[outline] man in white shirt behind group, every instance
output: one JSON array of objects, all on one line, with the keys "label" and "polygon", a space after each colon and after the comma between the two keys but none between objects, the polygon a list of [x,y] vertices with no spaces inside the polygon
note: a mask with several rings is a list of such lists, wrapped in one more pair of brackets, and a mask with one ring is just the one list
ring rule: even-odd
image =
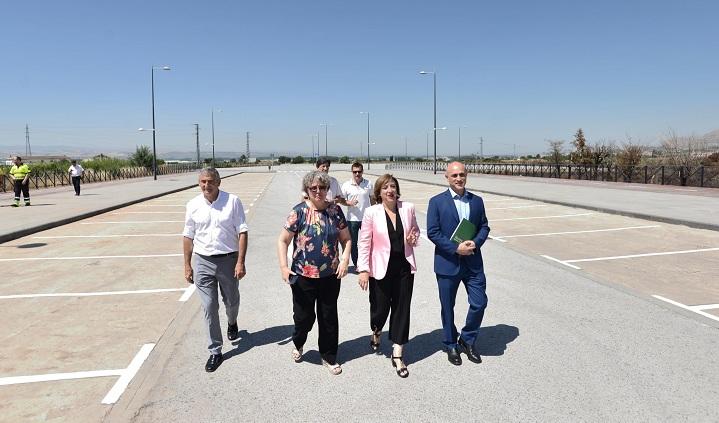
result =
[{"label": "man in white shirt behind group", "polygon": [[80,195],[80,185],[81,179],[84,173],[84,170],[82,166],[78,164],[76,160],[72,160],[71,165],[68,170],[68,173],[70,177],[75,191],[75,195],[78,196]]},{"label": "man in white shirt behind group", "polygon": [[346,216],[352,240],[351,255],[356,271],[358,255],[358,235],[360,230],[365,209],[371,205],[375,204],[375,200],[373,197],[373,183],[367,179],[363,178],[363,165],[358,162],[354,162],[351,167],[352,173],[352,178],[344,183],[341,188],[341,193],[345,199],[345,203],[348,207]]},{"label": "man in white shirt behind group", "polygon": [[[183,233],[184,273],[188,283],[194,283],[202,303],[208,334],[210,356],[205,366],[207,372],[214,372],[223,360],[222,351],[223,340],[219,317],[218,287],[222,295],[228,321],[227,336],[230,341],[237,340],[239,332],[237,322],[240,298],[239,289],[239,280],[245,276],[245,257],[247,246],[247,227],[244,210],[240,200],[237,196],[219,190],[221,179],[217,170],[211,167],[202,169],[199,176],[199,186],[202,193],[188,202],[186,208],[185,225]],[[194,267],[191,263],[194,254]]]}]

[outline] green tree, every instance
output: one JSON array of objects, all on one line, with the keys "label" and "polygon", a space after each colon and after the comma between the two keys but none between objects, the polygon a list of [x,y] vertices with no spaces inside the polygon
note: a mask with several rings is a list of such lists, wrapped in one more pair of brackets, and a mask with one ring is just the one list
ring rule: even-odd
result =
[{"label": "green tree", "polygon": [[302,156],[298,155],[292,159],[292,163],[295,164],[300,164],[305,163],[305,158]]},{"label": "green tree", "polygon": [[572,143],[574,147],[574,151],[570,153],[570,162],[577,164],[588,164],[590,161],[591,152],[589,147],[587,146],[587,142],[582,129],[580,127],[575,134]]},{"label": "green tree", "polygon": [[339,163],[343,164],[347,164],[351,163],[350,160],[351,159],[347,156],[343,156],[339,159]]},{"label": "green tree", "polygon": [[149,146],[137,146],[135,152],[130,156],[130,160],[133,165],[143,167],[150,169],[153,167],[153,156]]},{"label": "green tree", "polygon": [[279,164],[289,163],[293,160],[290,157],[282,155],[283,156],[279,156],[277,160]]}]

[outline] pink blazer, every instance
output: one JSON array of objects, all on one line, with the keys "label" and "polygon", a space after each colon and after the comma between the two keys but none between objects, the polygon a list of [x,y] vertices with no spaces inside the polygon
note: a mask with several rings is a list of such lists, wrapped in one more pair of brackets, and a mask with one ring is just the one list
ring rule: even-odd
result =
[{"label": "pink blazer", "polygon": [[[384,208],[383,204],[377,204],[367,208],[364,212],[358,243],[358,255],[357,272],[368,271],[371,277],[378,279],[383,279],[387,271],[391,248]],[[401,219],[404,231],[405,258],[410,264],[412,273],[416,273],[416,264],[413,246],[407,243],[406,238],[412,231],[420,233],[415,214],[415,208],[413,203],[398,201],[398,215]]]}]

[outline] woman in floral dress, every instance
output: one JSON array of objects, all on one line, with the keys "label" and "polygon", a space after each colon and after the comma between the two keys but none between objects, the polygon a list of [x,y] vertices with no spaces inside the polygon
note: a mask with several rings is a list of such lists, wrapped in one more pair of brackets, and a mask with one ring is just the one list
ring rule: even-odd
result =
[{"label": "woman in floral dress", "polygon": [[[302,189],[307,195],[307,199],[293,207],[278,238],[277,250],[282,278],[292,288],[294,325],[292,358],[296,362],[301,362],[303,354],[303,347],[316,318],[318,323],[319,335],[318,345],[323,364],[328,368],[331,374],[338,375],[343,371],[336,359],[339,333],[338,324],[337,301],[340,289],[340,279],[347,274],[351,245],[351,239],[345,217],[339,205],[325,201],[330,182],[328,175],[320,171],[313,171],[303,176]],[[288,267],[287,252],[291,241],[294,247],[291,265]],[[342,255],[338,248],[342,243]],[[318,313],[315,317],[315,306]]]}]

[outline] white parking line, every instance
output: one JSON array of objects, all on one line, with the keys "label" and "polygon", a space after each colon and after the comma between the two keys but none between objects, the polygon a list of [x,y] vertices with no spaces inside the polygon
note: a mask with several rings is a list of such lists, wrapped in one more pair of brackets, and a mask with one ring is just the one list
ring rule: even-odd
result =
[{"label": "white parking line", "polygon": [[155,345],[153,342],[149,344],[144,344],[120,377],[101,402],[103,404],[114,404],[120,397],[138,371],[153,349]]},{"label": "white parking line", "polygon": [[517,209],[530,208],[543,207],[547,207],[550,205],[544,204],[537,204],[535,205],[522,205],[505,207],[487,208],[485,209],[488,210],[498,210]]},{"label": "white parking line", "polygon": [[541,257],[543,257],[549,260],[554,261],[561,264],[566,266],[577,270],[581,270],[581,268],[567,263],[566,261],[563,261],[553,257],[546,255],[541,255]]},{"label": "white parking line", "polygon": [[591,212],[589,213],[582,213],[574,214],[558,215],[546,216],[524,217],[513,218],[493,219],[491,220],[492,222],[503,221],[528,220],[539,219],[565,218],[570,217],[575,217],[592,215],[595,214]]},{"label": "white parking line", "polygon": [[651,295],[655,298],[666,302],[676,306],[693,312],[699,314],[712,320],[719,321],[719,317],[705,312],[702,310],[715,308],[719,308],[719,305],[715,304],[707,305],[689,306],[667,298],[657,295]]},{"label": "white parking line", "polygon": [[165,223],[184,223],[184,220],[162,220],[160,221],[116,221],[94,222],[79,222],[83,225],[104,224],[142,224]]},{"label": "white parking line", "polygon": [[90,292],[88,293],[56,293],[34,294],[26,294],[8,295],[0,296],[0,300],[7,299],[41,298],[56,297],[81,297],[102,296],[117,295],[140,294],[158,293],[182,291],[186,291],[188,288],[168,288],[166,289],[151,289],[145,290],[123,291]]},{"label": "white parking line", "polygon": [[112,370],[84,371],[80,372],[63,373],[59,373],[39,375],[22,376],[6,377],[0,378],[0,386],[12,385],[29,383],[55,381],[98,377],[119,376],[123,374],[124,369],[114,369]]},{"label": "white parking line", "polygon": [[114,235],[77,235],[55,236],[36,236],[32,238],[37,239],[51,239],[74,238],[104,238],[127,237],[156,237],[171,236],[173,237],[178,236],[182,236],[181,232],[180,234],[136,234]]},{"label": "white parking line", "polygon": [[124,212],[115,212],[109,213],[112,215],[133,214],[183,214],[186,212],[182,211],[128,211]]},{"label": "white parking line", "polygon": [[669,255],[686,254],[702,252],[715,251],[719,251],[719,246],[714,248],[699,249],[676,251],[653,253],[637,254],[631,255],[617,256],[613,256],[582,259],[566,260],[564,261],[568,263],[587,262],[598,261],[617,260],[622,259],[643,257],[660,256]]},{"label": "white parking line", "polygon": [[181,302],[186,302],[192,295],[195,291],[197,287],[193,284],[184,289],[184,291],[185,291],[178,301]]},{"label": "white parking line", "polygon": [[24,376],[4,377],[0,379],[0,386],[53,381],[70,380],[101,377],[120,376],[117,381],[101,402],[104,404],[114,404],[120,397],[141,366],[148,357],[155,345],[153,342],[142,346],[140,350],[135,356],[127,368],[123,369],[118,369],[74,372]]},{"label": "white parking line", "polygon": [[173,257],[184,256],[180,253],[178,254],[145,255],[111,256],[87,256],[65,257],[38,257],[16,258],[6,258],[0,259],[0,262],[19,261],[30,261],[53,260],[73,260],[96,259],[114,259],[118,258],[122,259],[127,258],[146,258],[169,257]]},{"label": "white parking line", "polygon": [[494,237],[499,240],[509,238],[529,237],[558,235],[590,233],[601,232],[619,231],[626,230],[634,229],[655,228],[660,227],[660,225],[648,225],[644,226],[639,226],[616,228],[604,229],[592,230],[574,231],[560,232],[544,233],[530,234],[510,235],[502,236],[500,235]]}]

